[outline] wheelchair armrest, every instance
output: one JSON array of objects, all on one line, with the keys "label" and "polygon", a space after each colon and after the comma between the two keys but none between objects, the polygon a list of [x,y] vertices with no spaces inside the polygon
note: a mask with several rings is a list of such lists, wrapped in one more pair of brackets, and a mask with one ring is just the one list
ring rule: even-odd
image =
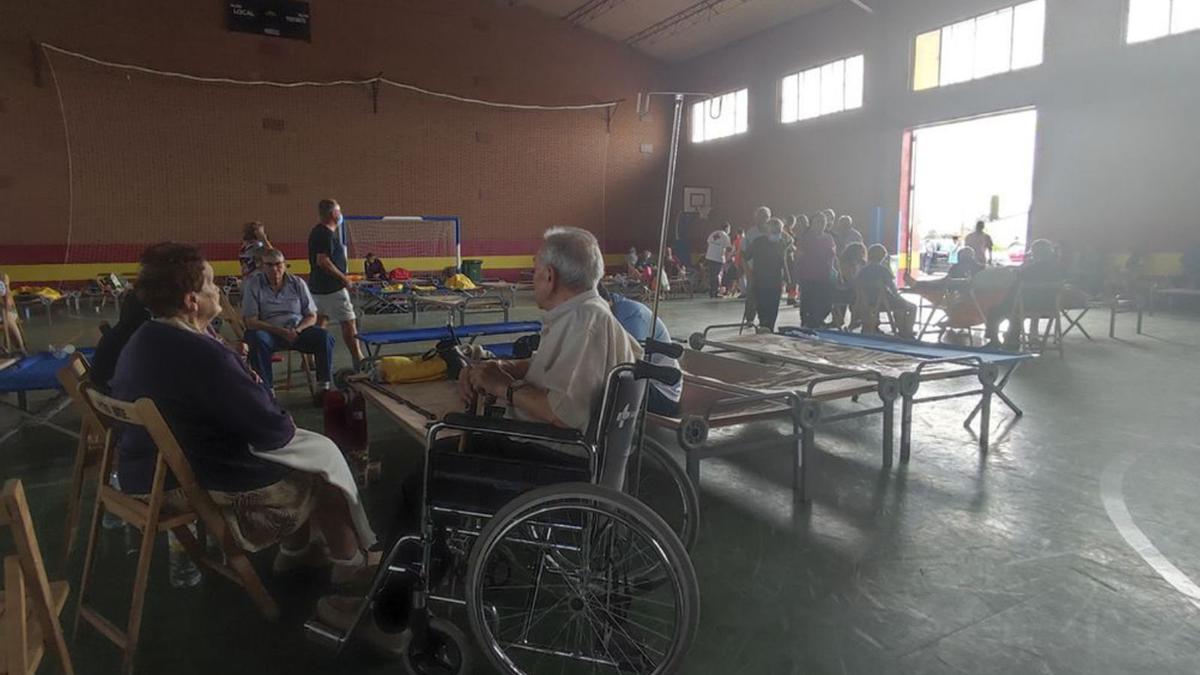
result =
[{"label": "wheelchair armrest", "polygon": [[536,437],[547,441],[576,444],[582,444],[585,436],[577,430],[561,428],[548,424],[495,417],[483,417],[459,413],[448,413],[442,420],[447,426],[461,430],[501,435],[513,434],[529,437]]},{"label": "wheelchair armrest", "polygon": [[668,342],[662,342],[651,339],[646,339],[644,346],[646,355],[661,354],[673,359],[678,359],[682,356],[683,350],[683,344]]},{"label": "wheelchair armrest", "polygon": [[636,361],[633,368],[634,378],[639,380],[646,379],[651,379],[669,386],[673,386],[678,383],[682,376],[681,371],[677,368],[652,364],[646,361]]}]

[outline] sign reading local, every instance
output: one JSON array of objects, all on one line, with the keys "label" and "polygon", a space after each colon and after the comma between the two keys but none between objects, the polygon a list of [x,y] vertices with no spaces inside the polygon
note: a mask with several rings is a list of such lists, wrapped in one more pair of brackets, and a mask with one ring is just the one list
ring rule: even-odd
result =
[{"label": "sign reading local", "polygon": [[309,2],[296,0],[230,0],[227,4],[227,26],[228,30],[310,41],[310,27]]}]

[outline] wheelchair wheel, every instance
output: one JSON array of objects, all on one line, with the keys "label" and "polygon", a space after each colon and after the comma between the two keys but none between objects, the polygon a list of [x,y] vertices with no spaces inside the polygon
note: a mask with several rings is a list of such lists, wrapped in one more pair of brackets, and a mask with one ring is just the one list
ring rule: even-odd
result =
[{"label": "wheelchair wheel", "polygon": [[700,503],[697,491],[691,480],[662,444],[648,436],[643,438],[640,453],[628,466],[626,482],[627,492],[648,506],[670,526],[688,551],[692,550],[699,533]]},{"label": "wheelchair wheel", "polygon": [[437,617],[430,617],[425,632],[425,638],[418,643],[415,638],[401,659],[407,675],[464,675],[472,672],[474,666],[471,646],[464,632],[450,621]]},{"label": "wheelchair wheel", "polygon": [[[515,675],[545,672],[578,673],[633,673],[659,675],[678,672],[698,626],[699,594],[695,573],[682,542],[667,524],[646,505],[624,493],[587,483],[566,483],[533,490],[507,504],[482,531],[471,553],[466,584],[467,611],[473,633],[495,671]],[[502,580],[494,571],[498,558],[510,559],[516,553],[522,572]],[[643,584],[634,577],[652,574],[657,583]]]}]

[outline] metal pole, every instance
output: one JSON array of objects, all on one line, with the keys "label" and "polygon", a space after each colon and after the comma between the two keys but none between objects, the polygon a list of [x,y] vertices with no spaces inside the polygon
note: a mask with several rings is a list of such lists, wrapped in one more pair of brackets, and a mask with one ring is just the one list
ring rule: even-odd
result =
[{"label": "metal pole", "polygon": [[684,96],[683,92],[673,94],[675,102],[673,122],[668,160],[666,187],[661,223],[657,263],[653,288],[652,319],[650,327],[652,339],[657,325],[665,251],[667,233],[669,224],[676,169]]}]

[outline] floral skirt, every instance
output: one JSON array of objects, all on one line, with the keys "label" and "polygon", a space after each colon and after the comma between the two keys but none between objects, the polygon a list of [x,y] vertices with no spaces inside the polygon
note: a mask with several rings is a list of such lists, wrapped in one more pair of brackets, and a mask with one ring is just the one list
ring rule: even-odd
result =
[{"label": "floral skirt", "polygon": [[[316,486],[319,479],[316,475],[294,470],[277,482],[257,489],[241,492],[208,491],[229,526],[231,534],[236,542],[248,552],[261,551],[300,529],[308,520],[316,505]],[[182,489],[167,491],[163,498],[169,507],[182,510],[191,508]],[[140,495],[145,500],[149,495]]]}]

